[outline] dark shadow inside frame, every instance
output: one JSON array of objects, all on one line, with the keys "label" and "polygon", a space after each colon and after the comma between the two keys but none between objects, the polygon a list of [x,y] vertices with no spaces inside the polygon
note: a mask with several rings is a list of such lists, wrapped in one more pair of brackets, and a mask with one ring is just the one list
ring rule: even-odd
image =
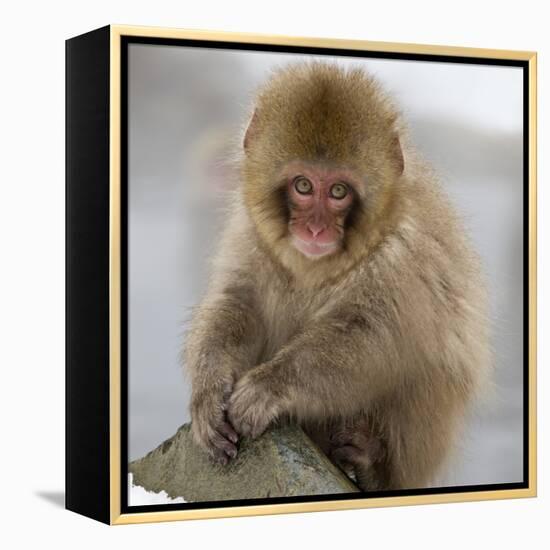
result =
[{"label": "dark shadow inside frame", "polygon": [[[441,55],[385,52],[314,47],[286,46],[215,41],[121,36],[121,142],[120,146],[121,170],[121,369],[121,488],[121,514],[221,508],[257,505],[319,502],[394,497],[511,490],[528,488],[529,472],[529,300],[529,145],[529,66],[527,61]],[[132,506],[128,505],[128,286],[128,226],[128,51],[130,44],[165,45],[217,49],[352,57],[484,65],[519,67],[523,70],[523,269],[524,282],[523,295],[523,335],[524,339],[523,362],[523,482],[438,487],[417,489],[292,497],[280,497],[256,499]]]}]

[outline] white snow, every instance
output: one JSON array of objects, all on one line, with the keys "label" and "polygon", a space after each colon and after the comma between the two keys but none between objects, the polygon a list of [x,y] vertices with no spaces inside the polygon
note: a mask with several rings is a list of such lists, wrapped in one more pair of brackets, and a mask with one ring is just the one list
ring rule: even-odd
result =
[{"label": "white snow", "polygon": [[184,503],[186,502],[182,497],[173,498],[169,497],[167,493],[164,490],[158,493],[148,491],[142,487],[133,483],[133,473],[128,473],[128,500],[130,506],[150,505],[161,504],[167,504]]}]

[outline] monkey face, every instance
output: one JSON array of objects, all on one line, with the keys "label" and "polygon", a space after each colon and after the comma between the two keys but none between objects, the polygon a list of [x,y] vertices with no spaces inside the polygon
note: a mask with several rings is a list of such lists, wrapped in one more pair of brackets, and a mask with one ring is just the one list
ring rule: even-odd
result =
[{"label": "monkey face", "polygon": [[345,236],[345,224],[346,218],[356,199],[353,180],[348,171],[301,163],[290,167],[285,176],[286,190],[289,212],[288,230],[292,246],[306,257],[315,259],[332,254],[341,249]]},{"label": "monkey face", "polygon": [[391,222],[394,188],[405,167],[396,125],[397,114],[374,80],[357,69],[347,72],[333,65],[310,64],[292,67],[276,75],[260,93],[243,141],[242,184],[244,203],[260,239],[259,244],[296,276],[321,281],[326,277],[348,269],[364,257],[382,239],[385,228]]}]

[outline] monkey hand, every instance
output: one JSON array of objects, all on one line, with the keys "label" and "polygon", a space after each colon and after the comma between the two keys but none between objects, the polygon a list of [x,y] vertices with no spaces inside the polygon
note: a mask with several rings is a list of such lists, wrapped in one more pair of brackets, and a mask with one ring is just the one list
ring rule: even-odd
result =
[{"label": "monkey hand", "polygon": [[191,404],[192,423],[191,428],[194,439],[209,455],[215,461],[223,465],[227,464],[229,460],[237,456],[238,435],[228,421],[226,417],[227,401],[232,389],[232,384],[221,385],[217,384],[202,391],[193,393]]},{"label": "monkey hand", "polygon": [[228,411],[228,418],[235,429],[240,435],[255,438],[262,434],[270,424],[277,418],[281,411],[281,400],[273,391],[273,385],[270,381],[267,365],[262,365],[248,372],[238,381],[229,400]]}]

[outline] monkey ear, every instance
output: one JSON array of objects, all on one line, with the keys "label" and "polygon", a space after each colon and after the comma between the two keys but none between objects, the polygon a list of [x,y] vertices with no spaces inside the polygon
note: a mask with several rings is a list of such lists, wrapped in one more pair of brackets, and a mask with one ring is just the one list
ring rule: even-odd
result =
[{"label": "monkey ear", "polygon": [[243,146],[246,153],[249,149],[251,144],[255,139],[258,133],[258,117],[257,110],[255,109],[250,121],[243,140]]},{"label": "monkey ear", "polygon": [[399,137],[397,133],[392,137],[391,148],[392,152],[398,172],[398,176],[402,174],[405,166],[403,152],[401,146]]}]

